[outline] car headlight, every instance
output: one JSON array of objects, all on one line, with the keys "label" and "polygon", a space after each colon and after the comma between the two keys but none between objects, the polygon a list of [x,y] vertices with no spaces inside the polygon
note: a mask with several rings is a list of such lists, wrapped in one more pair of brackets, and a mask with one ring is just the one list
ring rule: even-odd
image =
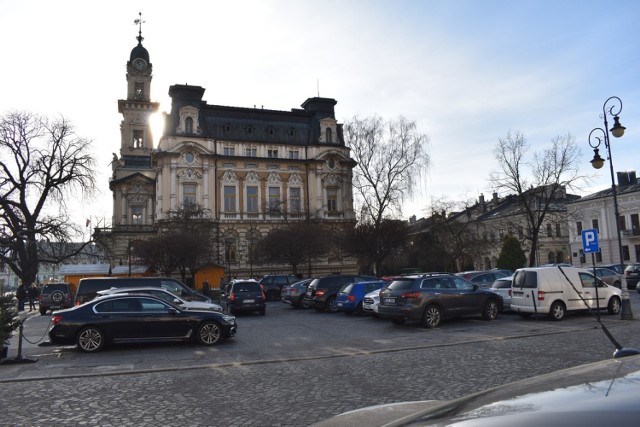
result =
[{"label": "car headlight", "polygon": [[229,323],[235,323],[235,318],[234,316],[226,315],[227,314],[221,316],[221,318],[225,321]]}]

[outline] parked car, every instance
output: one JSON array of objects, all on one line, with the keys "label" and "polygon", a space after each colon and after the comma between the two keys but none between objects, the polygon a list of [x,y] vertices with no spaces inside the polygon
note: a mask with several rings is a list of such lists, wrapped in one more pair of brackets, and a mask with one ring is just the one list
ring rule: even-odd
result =
[{"label": "parked car", "polygon": [[[614,287],[621,288],[621,275],[615,271],[607,268],[602,267],[598,267],[595,269],[595,273],[597,277],[607,284]],[[590,271],[594,270],[589,269]]]},{"label": "parked car", "polygon": [[640,281],[640,263],[634,263],[629,265],[625,268],[624,273],[626,280],[628,290],[629,289],[636,289],[638,286],[638,281]]},{"label": "parked car", "polygon": [[614,287],[607,285],[586,270],[573,267],[557,266],[553,267],[535,267],[518,269],[515,273],[512,283],[512,290],[511,309],[526,317],[536,314],[545,314],[554,320],[562,320],[568,311],[581,311],[600,308],[608,310],[609,314],[618,314],[621,309],[621,291]]},{"label": "parked car", "polygon": [[496,279],[489,289],[491,291],[496,293],[502,297],[503,305],[503,310],[507,310],[510,309],[511,301],[511,284],[512,286],[513,275],[509,276]]},{"label": "parked car", "polygon": [[163,300],[177,305],[185,309],[202,310],[211,310],[219,312],[223,311],[221,306],[212,302],[196,301],[188,301],[162,288],[144,287],[138,287],[134,288],[113,288],[106,290],[98,291],[97,295],[123,294],[121,293],[148,294],[153,295]]},{"label": "parked car", "polygon": [[334,274],[314,279],[308,286],[303,302],[313,307],[318,311],[325,311],[336,312],[338,309],[336,301],[337,293],[342,286],[349,283],[368,281],[378,281],[376,277],[348,274]]},{"label": "parked car", "polygon": [[281,301],[290,305],[295,308],[309,308],[310,306],[304,304],[304,298],[307,288],[309,284],[313,279],[306,279],[283,287],[281,294]]},{"label": "parked car", "polygon": [[379,318],[378,312],[379,302],[379,298],[380,290],[376,290],[367,294],[366,294],[363,300],[363,312],[366,314],[370,314],[374,317]]},{"label": "parked car", "polygon": [[73,307],[74,304],[73,299],[73,293],[70,285],[65,283],[55,283],[51,284],[45,284],[42,289],[38,298],[40,315],[45,315],[50,310],[58,310]]},{"label": "parked car", "polygon": [[173,278],[159,277],[103,277],[99,278],[85,278],[80,280],[78,286],[75,296],[75,304],[79,305],[95,298],[98,291],[113,288],[150,287],[163,288],[175,294],[188,301],[196,301],[211,302],[210,298],[192,289]]},{"label": "parked car", "polygon": [[297,282],[301,279],[294,275],[268,275],[260,279],[259,283],[262,287],[268,301],[276,301],[281,298],[281,294],[283,287]]},{"label": "parked car", "polygon": [[380,292],[379,315],[384,318],[390,319],[395,323],[400,324],[408,320],[415,321],[421,321],[425,327],[434,328],[440,325],[443,319],[467,315],[479,315],[486,320],[495,320],[502,309],[502,298],[496,293],[480,287],[453,274],[430,274],[424,275],[402,277],[394,279],[389,285]]},{"label": "parked car", "polygon": [[359,314],[363,314],[363,302],[365,295],[373,291],[378,291],[390,282],[378,280],[379,281],[365,282],[357,282],[344,285],[337,294],[336,300],[338,309],[346,314],[351,314],[355,313]]},{"label": "parked car", "polygon": [[455,274],[470,282],[476,284],[481,287],[485,288],[489,288],[494,283],[496,279],[508,276],[513,273],[506,270],[488,270],[486,271],[471,271],[458,273]]},{"label": "parked car", "polygon": [[241,312],[249,312],[256,311],[261,315],[266,315],[266,298],[261,286],[256,280],[249,279],[243,280],[235,280],[230,282],[220,296],[220,304],[226,313],[234,314]]},{"label": "parked car", "polygon": [[54,312],[48,333],[50,341],[55,344],[64,345],[76,344],[80,351],[90,353],[98,352],[106,345],[112,343],[160,341],[195,341],[203,345],[214,345],[234,335],[237,330],[235,317],[209,310],[186,310],[152,295],[114,294],[102,296],[78,306]]},{"label": "parked car", "polygon": [[626,264],[610,264],[606,265],[602,265],[601,267],[610,269],[622,275],[623,274],[626,267]]}]

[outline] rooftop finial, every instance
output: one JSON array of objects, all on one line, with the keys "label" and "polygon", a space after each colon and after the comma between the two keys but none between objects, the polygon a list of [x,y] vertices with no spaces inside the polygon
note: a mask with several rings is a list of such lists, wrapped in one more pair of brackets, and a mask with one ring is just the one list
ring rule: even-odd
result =
[{"label": "rooftop finial", "polygon": [[135,20],[134,19],[134,24],[139,26],[139,34],[137,38],[137,39],[140,45],[141,43],[144,39],[141,34],[141,28],[143,23],[145,23],[146,22],[142,20],[141,16],[141,12],[139,12],[139,18]]}]

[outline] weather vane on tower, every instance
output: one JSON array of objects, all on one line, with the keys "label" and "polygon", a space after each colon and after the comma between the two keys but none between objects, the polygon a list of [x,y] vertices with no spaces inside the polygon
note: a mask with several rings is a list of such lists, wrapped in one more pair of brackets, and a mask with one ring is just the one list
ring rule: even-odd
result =
[{"label": "weather vane on tower", "polygon": [[141,17],[141,12],[139,12],[139,18],[134,20],[134,24],[139,26],[139,34],[137,38],[138,42],[141,43],[144,39],[141,34],[141,30],[142,24],[146,22],[147,21],[143,21]]}]

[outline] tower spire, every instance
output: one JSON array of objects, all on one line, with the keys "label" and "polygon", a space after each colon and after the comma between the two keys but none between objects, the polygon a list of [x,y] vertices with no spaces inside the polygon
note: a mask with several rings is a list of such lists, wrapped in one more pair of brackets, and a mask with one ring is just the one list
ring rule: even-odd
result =
[{"label": "tower spire", "polygon": [[141,44],[141,43],[144,39],[141,34],[141,30],[143,22],[144,23],[146,23],[146,21],[143,21],[141,17],[141,12],[139,12],[139,18],[134,20],[134,24],[139,26],[139,34],[137,37],[138,43]]}]

